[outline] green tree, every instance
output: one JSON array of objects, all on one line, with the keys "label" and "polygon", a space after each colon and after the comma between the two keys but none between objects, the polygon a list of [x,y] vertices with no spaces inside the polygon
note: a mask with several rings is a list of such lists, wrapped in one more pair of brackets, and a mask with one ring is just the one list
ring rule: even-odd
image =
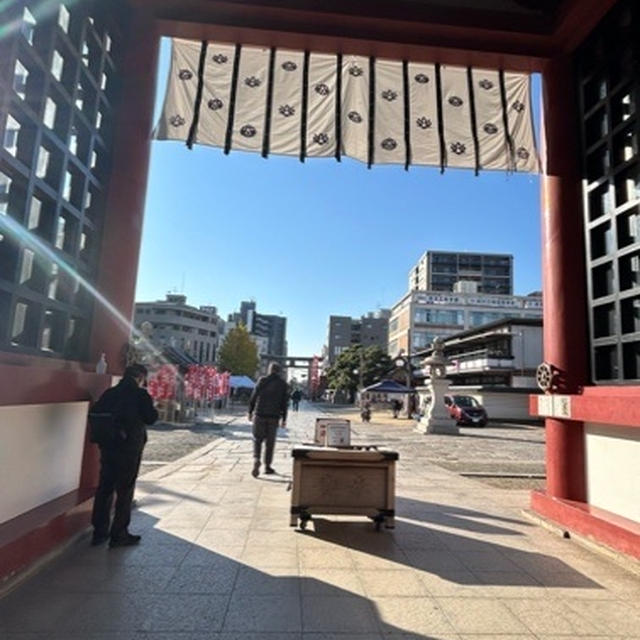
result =
[{"label": "green tree", "polygon": [[361,380],[364,388],[380,380],[393,369],[393,364],[389,356],[378,346],[364,347],[358,343],[348,348],[339,355],[335,363],[329,369],[327,373],[327,380],[330,388],[347,392],[353,401]]},{"label": "green tree", "polygon": [[257,346],[244,325],[240,324],[239,326],[231,330],[226,337],[219,350],[218,361],[220,368],[234,375],[246,375],[250,377],[254,377],[258,368],[259,359]]}]

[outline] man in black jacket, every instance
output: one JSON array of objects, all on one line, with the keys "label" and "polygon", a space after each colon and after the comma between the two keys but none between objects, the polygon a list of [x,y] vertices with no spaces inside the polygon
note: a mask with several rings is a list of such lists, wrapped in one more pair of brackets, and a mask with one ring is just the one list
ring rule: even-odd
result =
[{"label": "man in black jacket", "polygon": [[[111,414],[116,433],[112,442],[100,445],[101,463],[99,484],[95,495],[92,517],[93,532],[92,545],[98,545],[110,538],[110,547],[137,545],[142,537],[128,533],[133,495],[144,446],[147,440],[146,425],[153,425],[159,417],[152,400],[144,387],[148,371],[143,365],[134,364],[126,368],[122,380],[104,393],[92,408],[92,413]],[[113,522],[109,523],[114,491],[116,495],[115,511]]]},{"label": "man in black jacket", "polygon": [[273,362],[269,368],[269,375],[259,379],[250,399],[249,406],[249,420],[253,420],[254,454],[254,463],[252,474],[256,478],[259,474],[262,443],[265,440],[265,474],[272,474],[276,471],[271,467],[277,431],[280,421],[283,429],[286,425],[288,401],[288,385],[280,376],[281,367]]}]

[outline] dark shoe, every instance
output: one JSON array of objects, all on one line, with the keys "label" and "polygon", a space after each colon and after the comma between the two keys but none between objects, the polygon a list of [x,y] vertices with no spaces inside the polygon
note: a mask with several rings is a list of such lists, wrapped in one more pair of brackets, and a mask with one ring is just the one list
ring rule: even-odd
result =
[{"label": "dark shoe", "polygon": [[127,534],[121,537],[115,538],[111,538],[109,545],[110,548],[119,547],[129,546],[133,546],[139,544],[141,539],[140,535]]},{"label": "dark shoe", "polygon": [[278,473],[271,467],[266,467],[265,472],[265,474],[269,474],[269,475]]},{"label": "dark shoe", "polygon": [[107,535],[98,535],[94,533],[91,540],[91,546],[98,546],[103,544],[109,540],[109,536]]},{"label": "dark shoe", "polygon": [[251,473],[254,478],[258,477],[259,473],[260,464],[259,462],[255,462]]}]

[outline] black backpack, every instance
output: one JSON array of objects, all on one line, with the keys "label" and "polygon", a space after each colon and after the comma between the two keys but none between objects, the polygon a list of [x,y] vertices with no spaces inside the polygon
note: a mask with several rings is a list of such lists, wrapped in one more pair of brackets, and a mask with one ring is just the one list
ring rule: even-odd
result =
[{"label": "black backpack", "polygon": [[121,410],[120,403],[115,402],[112,407],[104,406],[103,398],[100,398],[93,406],[90,410],[88,415],[89,427],[89,438],[90,442],[103,446],[113,446],[127,438],[121,423]]}]

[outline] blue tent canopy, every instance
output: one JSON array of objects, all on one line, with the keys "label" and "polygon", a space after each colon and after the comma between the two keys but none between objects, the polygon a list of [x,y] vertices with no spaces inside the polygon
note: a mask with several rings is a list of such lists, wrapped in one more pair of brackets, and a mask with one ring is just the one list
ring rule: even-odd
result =
[{"label": "blue tent canopy", "polygon": [[386,393],[401,393],[405,394],[414,392],[415,390],[390,379],[384,379],[384,380],[369,386],[363,389],[363,392]]},{"label": "blue tent canopy", "polygon": [[229,383],[231,388],[235,389],[242,388],[252,389],[255,387],[255,383],[252,379],[245,375],[238,375],[236,376],[232,375],[229,379]]}]

